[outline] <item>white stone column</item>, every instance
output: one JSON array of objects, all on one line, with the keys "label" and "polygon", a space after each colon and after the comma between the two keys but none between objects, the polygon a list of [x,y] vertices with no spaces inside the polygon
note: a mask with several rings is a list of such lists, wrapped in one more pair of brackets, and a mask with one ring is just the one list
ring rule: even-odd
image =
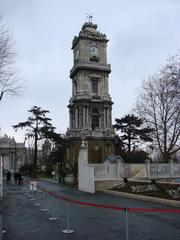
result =
[{"label": "white stone column", "polygon": [[107,122],[108,120],[107,125],[109,129],[111,127],[110,122],[111,121],[110,116],[110,109],[108,107],[107,112]]},{"label": "white stone column", "polygon": [[69,112],[69,126],[71,130],[72,128],[72,114],[70,110]]},{"label": "white stone column", "polygon": [[109,86],[108,75],[106,78],[106,85],[107,89],[106,90],[108,94],[109,92]]},{"label": "white stone column", "polygon": [[104,124],[103,128],[106,129],[106,110],[104,109],[103,113],[104,111]]},{"label": "white stone column", "polygon": [[100,116],[100,129],[103,129],[103,118],[101,113]]},{"label": "white stone column", "polygon": [[86,123],[89,129],[90,126],[89,125],[89,108],[87,106],[86,113],[86,119],[87,123]]},{"label": "white stone column", "polygon": [[78,160],[84,162],[84,163],[88,163],[88,145],[86,141],[82,141],[81,146],[79,152]]},{"label": "white stone column", "polygon": [[108,126],[108,110],[109,109],[105,108],[105,128],[109,127]]},{"label": "white stone column", "polygon": [[110,113],[109,111],[110,121],[110,127],[112,127],[112,111],[111,106],[109,109]]},{"label": "white stone column", "polygon": [[88,109],[88,125],[91,130],[92,125],[91,127],[92,121],[90,111]]},{"label": "white stone column", "polygon": [[99,114],[99,129],[101,129],[101,116]]},{"label": "white stone column", "polygon": [[75,113],[75,128],[78,128],[78,108],[76,106]]},{"label": "white stone column", "polygon": [[85,114],[86,116],[86,109],[83,105],[83,126],[84,128],[86,124],[85,120],[86,118]]}]

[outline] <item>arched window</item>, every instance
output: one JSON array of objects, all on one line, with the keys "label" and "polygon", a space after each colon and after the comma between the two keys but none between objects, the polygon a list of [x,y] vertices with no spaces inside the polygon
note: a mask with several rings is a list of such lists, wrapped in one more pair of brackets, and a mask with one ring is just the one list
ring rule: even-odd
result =
[{"label": "arched window", "polygon": [[97,109],[93,109],[95,110],[92,110],[92,130],[96,129],[94,128],[99,128],[99,113]]},{"label": "arched window", "polygon": [[91,78],[92,88],[92,93],[94,93],[98,94],[98,78],[93,78],[95,77]]}]

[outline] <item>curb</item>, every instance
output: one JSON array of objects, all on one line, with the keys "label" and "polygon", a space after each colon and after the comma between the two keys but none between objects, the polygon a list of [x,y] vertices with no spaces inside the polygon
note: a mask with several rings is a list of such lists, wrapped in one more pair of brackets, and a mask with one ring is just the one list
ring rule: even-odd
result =
[{"label": "curb", "polygon": [[145,196],[141,195],[138,195],[130,193],[121,192],[109,190],[104,190],[103,192],[107,194],[109,194],[122,197],[133,199],[140,200],[153,203],[156,203],[168,206],[176,207],[180,208],[180,201],[171,200],[163,199],[152,197]]},{"label": "curb", "polygon": [[57,180],[48,179],[44,178],[39,178],[38,181],[42,181],[56,184],[59,184]]}]

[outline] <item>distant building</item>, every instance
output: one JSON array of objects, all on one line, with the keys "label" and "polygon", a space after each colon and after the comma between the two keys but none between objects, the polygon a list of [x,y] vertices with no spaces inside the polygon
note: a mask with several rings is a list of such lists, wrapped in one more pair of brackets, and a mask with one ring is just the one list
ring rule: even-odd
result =
[{"label": "distant building", "polygon": [[0,156],[2,156],[3,166],[4,170],[18,170],[25,162],[26,149],[25,148],[25,143],[16,143],[14,137],[9,137],[6,135],[2,136],[4,137],[0,137]]}]

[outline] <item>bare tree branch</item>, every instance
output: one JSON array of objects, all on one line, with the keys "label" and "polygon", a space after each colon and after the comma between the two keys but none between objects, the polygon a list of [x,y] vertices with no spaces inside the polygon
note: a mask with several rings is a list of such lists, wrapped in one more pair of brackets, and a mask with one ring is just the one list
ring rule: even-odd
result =
[{"label": "bare tree branch", "polygon": [[171,158],[173,154],[177,153],[180,149],[179,150],[180,140],[180,102],[180,57],[177,55],[173,57],[168,59],[167,64],[163,67],[159,73],[155,75],[150,77],[145,81],[143,82],[139,96],[136,105],[136,109],[141,118],[143,118],[149,126],[155,129],[154,135],[154,139],[155,139],[162,156],[163,160],[167,161]]},{"label": "bare tree branch", "polygon": [[6,93],[6,95],[8,95],[12,96],[16,96],[20,94],[21,93],[23,88],[23,84],[22,80],[18,77],[17,71],[15,65],[15,60],[16,54],[14,48],[14,42],[12,41],[12,37],[9,32],[5,27],[2,16],[0,16],[0,102]]}]

